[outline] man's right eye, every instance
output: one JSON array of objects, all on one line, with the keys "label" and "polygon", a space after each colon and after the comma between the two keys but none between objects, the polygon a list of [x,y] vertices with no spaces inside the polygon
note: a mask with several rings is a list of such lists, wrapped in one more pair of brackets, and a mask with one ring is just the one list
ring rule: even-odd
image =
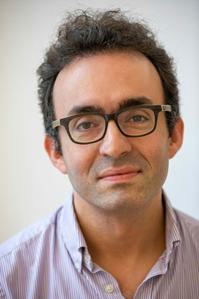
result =
[{"label": "man's right eye", "polygon": [[89,121],[85,122],[82,122],[78,124],[75,126],[75,130],[83,131],[84,130],[88,130],[96,126],[93,122],[87,122]]}]

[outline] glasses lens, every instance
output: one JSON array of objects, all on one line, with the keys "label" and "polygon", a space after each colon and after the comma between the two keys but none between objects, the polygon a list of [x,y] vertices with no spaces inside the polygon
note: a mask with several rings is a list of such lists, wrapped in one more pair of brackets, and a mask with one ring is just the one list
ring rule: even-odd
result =
[{"label": "glasses lens", "polygon": [[149,109],[150,108],[136,107],[132,107],[125,111],[121,112],[118,116],[118,123],[120,128],[126,135],[133,136],[140,136],[146,134],[150,132],[154,129],[155,123],[155,116],[153,110]]},{"label": "glasses lens", "polygon": [[70,134],[74,141],[82,143],[87,143],[95,141],[99,139],[103,136],[105,128],[105,120],[102,116],[93,114],[87,114],[89,115],[83,114],[85,115],[79,115],[72,119],[69,123],[69,130]]}]

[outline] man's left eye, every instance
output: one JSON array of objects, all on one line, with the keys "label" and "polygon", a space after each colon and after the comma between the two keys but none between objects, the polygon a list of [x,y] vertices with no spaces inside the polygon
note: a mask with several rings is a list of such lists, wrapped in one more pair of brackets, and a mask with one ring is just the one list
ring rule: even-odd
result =
[{"label": "man's left eye", "polygon": [[132,116],[129,120],[129,121],[138,122],[143,122],[148,121],[148,118],[146,116],[140,115],[136,115]]}]

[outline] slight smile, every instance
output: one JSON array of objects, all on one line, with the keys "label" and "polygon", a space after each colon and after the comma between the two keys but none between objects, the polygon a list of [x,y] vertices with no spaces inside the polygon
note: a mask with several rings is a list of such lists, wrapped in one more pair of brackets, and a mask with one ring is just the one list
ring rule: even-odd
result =
[{"label": "slight smile", "polygon": [[102,172],[99,177],[100,180],[114,182],[118,183],[127,182],[131,180],[140,173],[141,173],[141,170],[129,167],[124,167],[126,168],[114,168],[108,169]]}]

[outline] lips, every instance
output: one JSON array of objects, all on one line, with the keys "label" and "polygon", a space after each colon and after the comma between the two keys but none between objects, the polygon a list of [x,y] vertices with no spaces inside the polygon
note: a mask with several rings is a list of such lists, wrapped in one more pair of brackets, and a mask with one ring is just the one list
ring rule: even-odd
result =
[{"label": "lips", "polygon": [[133,178],[134,177],[138,175],[141,171],[140,169],[131,167],[123,167],[121,168],[110,168],[105,170],[100,173],[99,178],[99,179],[103,180],[120,181],[126,181]]}]

